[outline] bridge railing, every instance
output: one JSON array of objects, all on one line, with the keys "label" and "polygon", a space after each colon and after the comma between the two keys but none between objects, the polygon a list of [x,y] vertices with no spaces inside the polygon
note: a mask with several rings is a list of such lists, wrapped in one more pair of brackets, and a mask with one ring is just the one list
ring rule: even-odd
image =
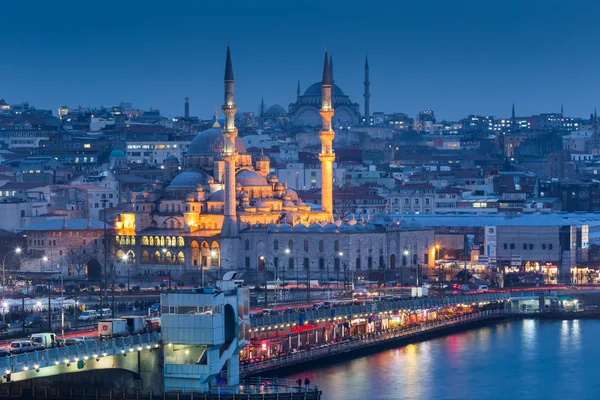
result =
[{"label": "bridge railing", "polygon": [[4,357],[0,359],[0,371],[20,372],[32,370],[38,370],[42,368],[64,364],[68,366],[72,363],[76,363],[80,361],[86,361],[90,359],[98,359],[109,356],[153,349],[159,346],[160,338],[160,333],[150,333],[114,338],[106,340],[88,341],[75,345],[47,349]]},{"label": "bridge railing", "polygon": [[438,328],[461,324],[466,322],[485,319],[497,315],[507,314],[504,310],[489,310],[456,317],[446,320],[438,320],[399,330],[391,330],[377,333],[363,339],[358,338],[350,341],[340,343],[298,352],[240,366],[240,375],[247,375],[261,371],[277,368],[292,364],[301,361],[350,351],[367,345],[412,335],[416,333],[427,331]]},{"label": "bridge railing", "polygon": [[337,307],[330,309],[321,309],[302,312],[286,313],[274,316],[268,316],[251,319],[251,328],[256,329],[273,327],[277,325],[298,324],[308,321],[322,319],[326,319],[338,317],[350,317],[354,315],[371,314],[390,311],[395,312],[402,310],[408,310],[412,311],[463,304],[471,305],[486,302],[496,302],[506,300],[510,298],[510,293],[500,292],[498,293],[486,293],[471,295],[462,295],[456,296],[423,298],[395,301],[381,301],[357,306]]}]

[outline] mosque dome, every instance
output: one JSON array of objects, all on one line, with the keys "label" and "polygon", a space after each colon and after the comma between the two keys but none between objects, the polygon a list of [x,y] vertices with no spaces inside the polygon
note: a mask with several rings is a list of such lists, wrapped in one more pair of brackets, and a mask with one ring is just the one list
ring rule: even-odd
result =
[{"label": "mosque dome", "polygon": [[119,149],[115,149],[110,153],[109,158],[112,159],[125,159],[126,157],[125,153],[121,150]]},{"label": "mosque dome", "polygon": [[316,223],[312,223],[308,228],[309,231],[320,231],[322,230],[322,226]]},{"label": "mosque dome", "polygon": [[139,193],[135,198],[136,201],[145,201],[145,197],[143,193]]},{"label": "mosque dome", "polygon": [[[213,126],[213,127],[198,133],[191,142],[187,151],[186,156],[209,155],[221,154],[224,147],[224,141],[221,128],[218,128]],[[239,153],[245,153],[246,149],[242,140],[238,137],[236,137],[236,151]]]},{"label": "mosque dome", "polygon": [[179,163],[179,161],[177,157],[173,155],[168,155],[170,156],[167,156],[164,162],[167,163]]},{"label": "mosque dome", "polygon": [[284,200],[282,203],[282,207],[289,208],[293,208],[295,207],[294,203],[288,200]]},{"label": "mosque dome", "polygon": [[277,104],[275,104],[271,106],[265,111],[265,114],[286,114],[287,112],[283,107]]},{"label": "mosque dome", "polygon": [[323,228],[323,230],[330,232],[333,232],[338,230],[338,225],[337,225],[333,223],[327,223]]},{"label": "mosque dome", "polygon": [[198,171],[189,170],[191,171],[185,171],[179,174],[173,179],[168,187],[171,188],[194,188],[208,183],[208,177],[204,174]]},{"label": "mosque dome", "polygon": [[243,186],[270,186],[264,177],[253,171],[247,170],[240,170],[236,175],[236,181],[240,183]]},{"label": "mosque dome", "polygon": [[[316,82],[307,88],[305,92],[304,91],[304,96],[317,96],[321,97],[322,95],[322,82]],[[337,85],[333,84],[332,87],[332,95],[335,96],[345,96],[344,92]]]},{"label": "mosque dome", "polygon": [[209,201],[214,202],[224,202],[224,198],[225,194],[224,190],[219,190],[215,192],[210,196]]},{"label": "mosque dome", "polygon": [[285,199],[285,197],[289,197],[289,200],[294,201],[299,201],[299,197],[298,195],[293,189],[287,188],[284,193],[283,195]]}]

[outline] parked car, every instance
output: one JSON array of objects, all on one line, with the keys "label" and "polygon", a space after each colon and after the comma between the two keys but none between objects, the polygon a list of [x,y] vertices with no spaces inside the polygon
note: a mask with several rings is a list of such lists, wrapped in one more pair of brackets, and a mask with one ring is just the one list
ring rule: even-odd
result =
[{"label": "parked car", "polygon": [[37,316],[30,316],[32,317],[27,317],[24,321],[24,327],[29,328],[37,327],[41,326],[44,322],[47,322],[47,319],[45,317]]},{"label": "parked car", "polygon": [[97,317],[96,311],[94,310],[86,310],[81,313],[78,318],[79,321],[91,321],[96,319]]},{"label": "parked car", "polygon": [[72,338],[60,338],[56,340],[56,345],[57,347],[70,346],[77,345],[78,343],[76,339]]},{"label": "parked car", "polygon": [[49,348],[54,347],[56,346],[56,342],[57,336],[53,333],[37,333],[39,334],[34,334],[30,336],[30,341],[36,343],[42,348]]},{"label": "parked car", "polygon": [[11,342],[9,349],[10,353],[13,354],[21,354],[33,351],[40,349],[40,347],[35,343],[31,341],[25,340],[21,340],[23,341],[17,341]]}]

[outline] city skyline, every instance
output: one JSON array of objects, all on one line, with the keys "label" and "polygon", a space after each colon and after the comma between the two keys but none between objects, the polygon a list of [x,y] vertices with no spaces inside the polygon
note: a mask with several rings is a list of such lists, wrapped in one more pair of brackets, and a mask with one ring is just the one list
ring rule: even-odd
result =
[{"label": "city skyline", "polygon": [[329,47],[336,65],[336,82],[364,112],[363,90],[364,56],[369,55],[371,82],[371,112],[403,112],[413,116],[425,108],[434,110],[438,119],[456,120],[469,114],[509,116],[513,101],[519,116],[559,111],[563,103],[566,115],[588,117],[595,105],[594,95],[600,84],[595,78],[593,47],[579,38],[597,36],[598,30],[590,20],[598,5],[591,2],[579,2],[588,12],[556,2],[492,1],[482,5],[468,0],[451,5],[435,1],[426,10],[415,4],[378,4],[365,14],[334,1],[323,4],[308,0],[300,11],[272,1],[253,5],[235,1],[229,11],[214,4],[200,5],[187,1],[167,5],[159,1],[144,2],[144,9],[107,0],[101,9],[66,1],[60,9],[41,3],[28,10],[26,21],[9,17],[26,11],[23,4],[7,3],[2,21],[6,32],[20,32],[19,40],[6,40],[0,64],[1,96],[11,103],[28,101],[40,108],[56,109],[62,105],[92,107],[129,102],[143,109],[158,108],[166,116],[183,115],[183,98],[191,97],[191,114],[208,119],[221,100],[219,77],[225,43],[231,38],[233,59],[237,66],[239,110],[257,112],[262,97],[267,105],[280,104],[285,108],[294,101],[298,78],[303,90],[320,79],[319,63],[325,46]]}]

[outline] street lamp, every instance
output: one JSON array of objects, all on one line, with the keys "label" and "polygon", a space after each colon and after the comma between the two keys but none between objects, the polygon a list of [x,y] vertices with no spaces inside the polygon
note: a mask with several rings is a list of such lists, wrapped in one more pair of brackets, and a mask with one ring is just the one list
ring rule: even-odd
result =
[{"label": "street lamp", "polygon": [[129,274],[129,263],[128,265],[129,256],[126,254],[124,254],[121,258],[122,261],[126,264],[127,270],[127,291],[129,292],[130,287]]},{"label": "street lamp", "polygon": [[10,251],[4,256],[2,264],[2,286],[3,296],[2,300],[3,306],[3,322],[7,322],[5,320],[6,309],[5,311],[6,304],[5,299],[6,286],[5,273],[5,262],[8,255],[14,252],[16,254],[20,254],[22,248],[18,247],[17,246],[14,250]]},{"label": "street lamp", "polygon": [[[435,244],[435,255],[434,264],[437,263],[439,256],[440,245],[439,244]],[[441,265],[441,269],[442,275],[440,281],[440,287],[443,287],[444,275],[444,267],[442,263]]]}]

